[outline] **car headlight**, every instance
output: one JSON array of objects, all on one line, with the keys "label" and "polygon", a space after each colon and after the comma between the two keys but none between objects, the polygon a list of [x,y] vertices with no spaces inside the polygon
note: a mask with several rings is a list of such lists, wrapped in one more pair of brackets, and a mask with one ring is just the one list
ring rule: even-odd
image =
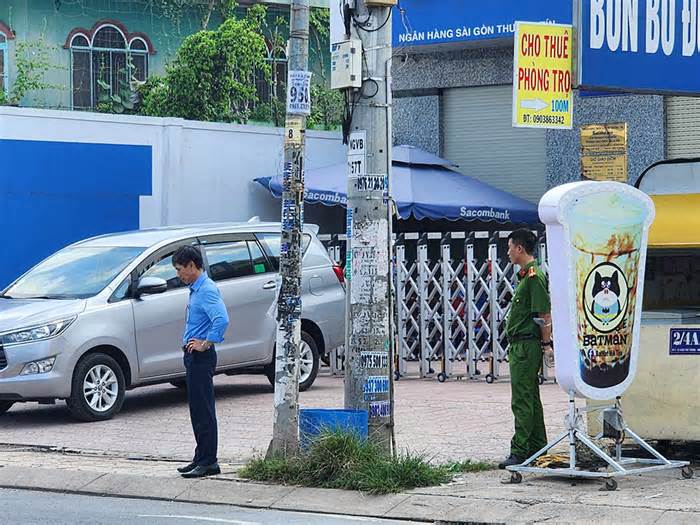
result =
[{"label": "car headlight", "polygon": [[53,357],[31,362],[30,362],[25,365],[20,373],[21,376],[28,375],[47,373],[51,371],[55,362],[56,357]]},{"label": "car headlight", "polygon": [[54,337],[64,332],[76,318],[75,316],[70,318],[55,321],[39,325],[29,327],[0,334],[0,343],[5,346],[11,345],[38,341]]}]

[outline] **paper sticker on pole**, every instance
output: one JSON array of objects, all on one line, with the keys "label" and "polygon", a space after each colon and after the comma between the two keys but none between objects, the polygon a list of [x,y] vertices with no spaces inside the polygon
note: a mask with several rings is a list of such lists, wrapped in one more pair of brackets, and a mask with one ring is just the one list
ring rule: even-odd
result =
[{"label": "paper sticker on pole", "polygon": [[303,143],[303,138],[305,133],[304,126],[303,117],[291,115],[286,118],[285,127],[285,144],[293,146],[301,146]]},{"label": "paper sticker on pole", "polygon": [[310,115],[311,109],[310,93],[311,81],[311,77],[312,73],[307,71],[302,71],[290,70],[288,74],[287,95],[287,113],[298,115]]},{"label": "paper sticker on pole", "polygon": [[572,78],[572,26],[546,23],[516,22],[514,50],[513,109],[513,126],[558,129],[571,129],[573,109]]},{"label": "paper sticker on pole", "polygon": [[348,166],[348,177],[361,177],[366,175],[367,141],[367,132],[363,130],[352,132],[349,137],[347,158]]}]

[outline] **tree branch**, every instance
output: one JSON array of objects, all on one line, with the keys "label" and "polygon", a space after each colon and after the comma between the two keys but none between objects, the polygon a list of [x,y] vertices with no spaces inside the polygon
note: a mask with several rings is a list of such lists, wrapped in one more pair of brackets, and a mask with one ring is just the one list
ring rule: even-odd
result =
[{"label": "tree branch", "polygon": [[209,0],[208,7],[206,11],[201,25],[202,29],[207,29],[214,6],[215,0]]}]

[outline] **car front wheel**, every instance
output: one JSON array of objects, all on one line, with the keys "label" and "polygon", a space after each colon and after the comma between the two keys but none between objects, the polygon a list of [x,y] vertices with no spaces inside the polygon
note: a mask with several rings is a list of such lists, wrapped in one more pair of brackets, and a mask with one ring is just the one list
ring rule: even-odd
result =
[{"label": "car front wheel", "polygon": [[121,410],[125,392],[125,382],[123,372],[118,363],[109,355],[98,353],[88,355],[79,361],[75,369],[73,376],[71,395],[67,402],[68,407],[72,415],[77,419],[84,421],[100,421],[110,419]]},{"label": "car front wheel", "polygon": [[[307,391],[313,384],[317,376],[320,362],[320,358],[317,343],[311,335],[304,331],[301,332],[299,371],[299,391]],[[275,357],[272,361],[265,369],[265,374],[270,382],[274,387],[275,381]]]}]

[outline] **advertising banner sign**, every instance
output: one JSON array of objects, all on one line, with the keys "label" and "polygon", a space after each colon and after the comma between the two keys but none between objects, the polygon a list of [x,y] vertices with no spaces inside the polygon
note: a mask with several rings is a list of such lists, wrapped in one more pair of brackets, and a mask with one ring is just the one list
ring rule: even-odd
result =
[{"label": "advertising banner sign", "polygon": [[632,382],[636,372],[648,232],[655,213],[653,202],[646,194],[628,185],[615,182],[599,182],[587,181],[561,185],[547,192],[540,201],[539,212],[542,222],[546,225],[550,283],[557,381],[563,390],[590,399],[612,399],[622,394]]},{"label": "advertising banner sign", "polygon": [[630,92],[680,94],[700,94],[700,0],[578,0],[575,22],[578,36],[578,85],[584,88],[619,90]]},{"label": "advertising banner sign", "polygon": [[[425,0],[402,0],[393,12],[393,47],[505,39],[511,39],[514,33],[516,20],[527,20],[535,22],[564,23],[569,25],[572,21],[572,2],[567,0],[552,1],[548,0],[491,0],[487,1],[443,0],[436,2]],[[340,24],[340,11],[335,15],[331,8],[331,19],[336,15]]]},{"label": "advertising banner sign", "polygon": [[573,109],[572,74],[572,26],[524,22],[516,22],[514,53],[513,97],[513,126],[558,129],[571,129]]}]

